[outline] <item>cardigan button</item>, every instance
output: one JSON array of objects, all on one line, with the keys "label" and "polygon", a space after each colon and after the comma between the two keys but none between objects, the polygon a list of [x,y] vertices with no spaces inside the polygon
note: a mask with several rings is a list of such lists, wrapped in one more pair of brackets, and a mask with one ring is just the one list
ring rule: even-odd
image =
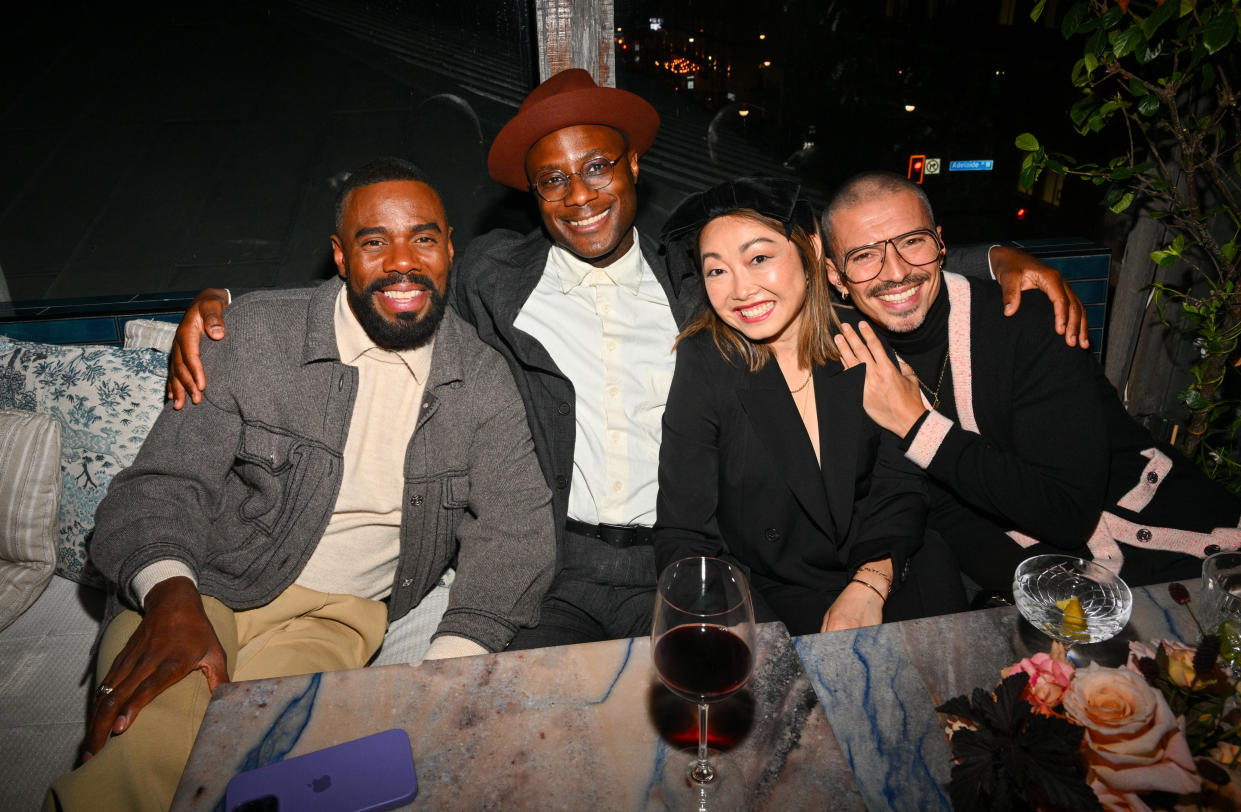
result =
[{"label": "cardigan button", "polygon": [[557,408],[558,413],[562,415],[568,415],[571,411],[570,405],[566,402],[561,402]]},{"label": "cardigan button", "polygon": [[1159,476],[1157,472],[1151,471],[1146,474],[1146,481],[1150,484],[1156,484],[1159,480]]},{"label": "cardigan button", "polygon": [[411,497],[409,501],[412,506],[419,507],[424,503],[424,498],[420,493]]},{"label": "cardigan button", "polygon": [[569,486],[569,481],[567,477],[563,475],[558,475],[555,480],[556,487],[559,489],[563,489]]},{"label": "cardigan button", "polygon": [[770,542],[775,542],[781,540],[781,535],[779,531],[774,528],[767,528],[764,533],[764,538]]},{"label": "cardigan button", "polygon": [[401,585],[404,589],[410,587],[413,583],[413,579],[407,578],[402,581]]},{"label": "cardigan button", "polygon": [[1213,544],[1209,544],[1204,549],[1204,554],[1208,555],[1213,555],[1221,551],[1220,545]]},{"label": "cardigan button", "polygon": [[1141,528],[1136,533],[1137,540],[1144,543],[1151,540],[1153,535],[1149,529],[1145,528]]}]

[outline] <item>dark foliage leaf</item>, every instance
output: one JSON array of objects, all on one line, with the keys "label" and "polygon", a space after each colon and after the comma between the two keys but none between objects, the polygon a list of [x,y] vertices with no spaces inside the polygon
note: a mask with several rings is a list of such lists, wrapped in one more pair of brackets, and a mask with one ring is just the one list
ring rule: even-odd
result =
[{"label": "dark foliage leaf", "polygon": [[1221,9],[1219,14],[1203,26],[1203,43],[1209,53],[1214,54],[1229,44],[1235,35],[1237,23],[1234,14],[1228,9]]}]

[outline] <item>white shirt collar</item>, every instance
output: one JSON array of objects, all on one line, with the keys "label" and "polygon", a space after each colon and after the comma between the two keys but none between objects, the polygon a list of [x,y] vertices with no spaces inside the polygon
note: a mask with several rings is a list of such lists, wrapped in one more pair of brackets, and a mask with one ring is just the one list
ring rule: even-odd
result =
[{"label": "white shirt collar", "polygon": [[557,275],[563,293],[567,294],[580,285],[603,285],[612,284],[626,288],[636,295],[639,291],[643,272],[643,258],[637,233],[635,228],[633,243],[629,250],[606,268],[597,268],[557,245],[553,246],[549,255],[549,265]]}]

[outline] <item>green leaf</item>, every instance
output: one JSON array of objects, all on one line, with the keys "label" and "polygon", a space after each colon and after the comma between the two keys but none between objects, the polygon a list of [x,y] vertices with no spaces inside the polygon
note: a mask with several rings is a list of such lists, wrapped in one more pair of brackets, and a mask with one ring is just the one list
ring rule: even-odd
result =
[{"label": "green leaf", "polygon": [[1187,243],[1185,235],[1179,233],[1175,238],[1169,250],[1179,256],[1184,253]]},{"label": "green leaf", "polygon": [[1093,33],[1088,41],[1086,47],[1086,52],[1101,58],[1106,46],[1106,33],[1101,29]]},{"label": "green leaf", "polygon": [[1035,183],[1041,172],[1041,168],[1036,164],[1031,163],[1031,165],[1023,167],[1020,173],[1019,183],[1021,188],[1029,190],[1033,188]]},{"label": "green leaf", "polygon": [[1087,75],[1092,74],[1098,66],[1098,59],[1091,53],[1086,53],[1083,58],[1083,65]]},{"label": "green leaf", "polygon": [[1086,8],[1085,4],[1076,4],[1066,13],[1061,25],[1061,33],[1064,38],[1068,39],[1078,31],[1086,12]]},{"label": "green leaf", "polygon": [[1160,108],[1160,101],[1155,95],[1148,95],[1141,98],[1138,103],[1137,108],[1140,114],[1144,116],[1153,116]]},{"label": "green leaf", "polygon": [[1131,191],[1126,191],[1118,200],[1108,207],[1115,213],[1121,213],[1128,209],[1134,199],[1134,193]]},{"label": "green leaf", "polygon": [[1171,2],[1163,2],[1142,24],[1143,32],[1148,39],[1152,38],[1160,26],[1172,19],[1175,14],[1178,10],[1179,4],[1174,4]]},{"label": "green leaf", "polygon": [[1026,132],[1018,135],[1014,142],[1017,148],[1027,152],[1032,152],[1040,148],[1039,141],[1033,134]]},{"label": "green leaf", "polygon": [[1119,34],[1113,44],[1113,48],[1117,58],[1124,57],[1145,43],[1145,38],[1139,25],[1135,24]]},{"label": "green leaf", "polygon": [[1175,256],[1166,251],[1161,250],[1151,251],[1150,258],[1162,267],[1170,267],[1175,264],[1176,260]]},{"label": "green leaf", "polygon": [[1047,0],[1038,0],[1035,5],[1030,14],[1030,19],[1034,21],[1038,21],[1042,14],[1046,4]]},{"label": "green leaf", "polygon": [[1179,11],[1178,13],[1179,17],[1184,17],[1190,14],[1194,9],[1197,0],[1180,0],[1179,5]]},{"label": "green leaf", "polygon": [[1216,17],[1205,24],[1203,28],[1203,43],[1209,54],[1215,54],[1231,42],[1236,32],[1237,23],[1235,17],[1225,11],[1221,11]]},{"label": "green leaf", "polygon": [[1114,27],[1125,18],[1125,11],[1118,5],[1113,5],[1099,19],[1099,23],[1102,29],[1110,29]]}]

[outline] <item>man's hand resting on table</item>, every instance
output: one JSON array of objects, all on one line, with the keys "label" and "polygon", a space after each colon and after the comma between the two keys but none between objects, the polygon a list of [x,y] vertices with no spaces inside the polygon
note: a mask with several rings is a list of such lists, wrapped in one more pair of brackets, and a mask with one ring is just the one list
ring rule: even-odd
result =
[{"label": "man's hand resting on table", "polygon": [[180,409],[185,405],[187,398],[195,404],[199,403],[207,383],[200,359],[200,343],[204,334],[215,340],[224,339],[225,330],[222,314],[229,301],[227,290],[208,288],[199,293],[191,303],[177,329],[169,357],[169,374],[166,397],[173,400],[174,409]]},{"label": "man's hand resting on table", "polygon": [[142,621],[113,663],[102,683],[112,689],[109,693],[96,695],[89,715],[82,759],[87,761],[102,748],[111,734],[122,735],[144,707],[158,695],[195,670],[201,670],[206,677],[209,690],[229,681],[225,653],[203,609],[201,597],[192,581],[185,577],[173,577],[159,583],[146,595]]},{"label": "man's hand resting on table", "polygon": [[989,253],[992,272],[1002,289],[1005,316],[1011,316],[1018,311],[1022,291],[1037,289],[1044,292],[1053,306],[1056,332],[1064,336],[1068,346],[1089,347],[1088,326],[1083,304],[1058,271],[1026,253],[1009,247],[993,246]]}]

